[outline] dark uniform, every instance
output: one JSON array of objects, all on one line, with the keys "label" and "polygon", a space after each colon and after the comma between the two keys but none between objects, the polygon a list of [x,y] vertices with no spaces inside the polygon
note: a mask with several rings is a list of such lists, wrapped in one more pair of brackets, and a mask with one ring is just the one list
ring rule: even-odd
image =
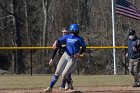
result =
[{"label": "dark uniform", "polygon": [[[133,87],[140,87],[140,39],[136,37],[138,36],[135,35],[135,31],[133,29],[129,34],[128,46],[128,50],[129,64],[129,71],[134,77],[134,83]],[[132,39],[130,38],[133,37]]]},{"label": "dark uniform", "polygon": [[65,42],[63,43],[59,43],[59,41],[56,45],[56,48],[53,53],[52,58],[53,60],[56,54],[58,50],[59,52],[59,56],[61,57],[62,56],[64,52],[66,47],[66,43]]}]

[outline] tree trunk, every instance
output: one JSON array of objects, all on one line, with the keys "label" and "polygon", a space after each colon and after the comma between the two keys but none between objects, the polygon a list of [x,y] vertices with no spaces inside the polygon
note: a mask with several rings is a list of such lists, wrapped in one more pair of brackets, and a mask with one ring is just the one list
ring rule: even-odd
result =
[{"label": "tree trunk", "polygon": [[[42,40],[41,46],[44,47],[45,47],[45,46],[46,42],[45,44],[46,38],[46,33],[47,19],[47,9],[46,9],[48,2],[47,4],[47,0],[42,0],[43,5],[43,9],[44,19],[43,27]],[[41,62],[44,66],[44,60],[45,50],[42,50],[41,55]]]},{"label": "tree trunk", "polygon": [[[21,29],[20,18],[19,14],[20,16],[20,12],[19,11],[21,10],[18,10],[18,1],[20,0],[13,0],[13,11],[15,19],[15,23],[16,33],[16,43],[17,47],[22,47],[21,36]],[[18,49],[20,50],[17,50],[17,65],[16,63],[17,72],[16,73],[18,74],[25,73],[25,66],[23,60],[23,56],[22,49]]]}]

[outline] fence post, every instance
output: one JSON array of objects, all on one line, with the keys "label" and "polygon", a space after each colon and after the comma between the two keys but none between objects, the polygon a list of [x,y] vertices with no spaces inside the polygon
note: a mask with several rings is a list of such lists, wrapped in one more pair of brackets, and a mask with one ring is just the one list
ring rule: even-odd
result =
[{"label": "fence post", "polygon": [[14,56],[14,74],[17,74],[17,50],[13,50]]},{"label": "fence post", "polygon": [[127,70],[126,61],[126,49],[124,49],[124,59],[125,71],[125,76],[127,74]]},{"label": "fence post", "polygon": [[32,50],[30,50],[30,74],[32,77]]}]

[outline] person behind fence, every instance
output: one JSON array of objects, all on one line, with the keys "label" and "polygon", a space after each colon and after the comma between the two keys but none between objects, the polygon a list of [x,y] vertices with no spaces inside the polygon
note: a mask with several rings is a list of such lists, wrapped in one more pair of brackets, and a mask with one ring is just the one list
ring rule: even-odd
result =
[{"label": "person behind fence", "polygon": [[81,54],[83,54],[84,53],[86,49],[86,45],[83,39],[83,38],[78,35],[79,33],[79,28],[78,24],[71,24],[70,27],[70,34],[66,35],[56,41],[59,42],[66,42],[66,49],[59,61],[58,64],[60,65],[57,65],[56,71],[52,78],[52,79],[48,88],[43,91],[47,92],[51,92],[54,85],[57,81],[60,75],[61,73],[62,75],[62,79],[64,79],[67,83],[68,81],[68,86],[70,83],[70,78],[69,80],[68,76],[75,68],[77,64],[77,58],[79,58]]},{"label": "person behind fence", "polygon": [[[65,51],[66,47],[66,42],[57,43],[56,40],[53,45],[54,50],[55,49],[53,53],[52,57],[49,62],[50,67],[53,63],[53,60],[57,52],[58,51],[59,56],[58,54],[59,58],[61,58],[61,57]],[[63,78],[60,88],[61,89],[67,90],[68,88],[68,82],[65,82],[65,80]],[[69,80],[70,78],[70,83],[69,88],[72,89],[73,89],[73,84],[72,86],[73,81],[71,76],[71,72],[68,76]],[[61,32],[62,32],[62,37],[68,34],[68,31],[66,27],[64,28],[63,28]],[[67,83],[66,85],[65,87],[65,83]],[[59,64],[58,63],[58,65],[59,65]]]},{"label": "person behind fence", "polygon": [[129,36],[128,41],[128,53],[129,54],[125,55],[129,57],[129,71],[132,76],[133,74],[134,80],[133,88],[134,87],[140,87],[140,40],[136,35],[136,34],[135,30],[131,30],[129,33],[128,38]]}]

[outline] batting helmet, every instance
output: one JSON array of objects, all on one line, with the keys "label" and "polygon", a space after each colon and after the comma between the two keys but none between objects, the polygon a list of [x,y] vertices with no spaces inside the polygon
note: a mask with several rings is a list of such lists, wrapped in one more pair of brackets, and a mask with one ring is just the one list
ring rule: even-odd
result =
[{"label": "batting helmet", "polygon": [[70,32],[72,32],[74,30],[75,31],[79,30],[79,28],[78,24],[71,24],[70,27]]}]

